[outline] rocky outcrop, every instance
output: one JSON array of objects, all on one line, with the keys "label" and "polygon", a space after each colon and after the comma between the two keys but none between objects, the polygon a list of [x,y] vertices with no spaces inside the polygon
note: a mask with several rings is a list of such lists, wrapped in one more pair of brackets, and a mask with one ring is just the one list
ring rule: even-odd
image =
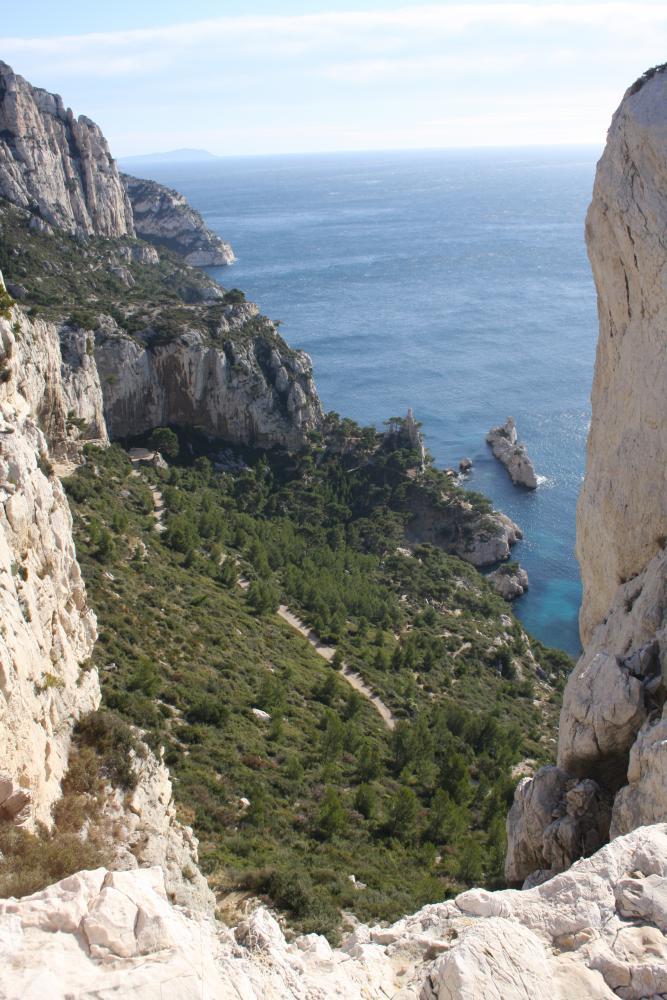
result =
[{"label": "rocky outcrop", "polygon": [[71,110],[65,108],[60,97],[33,86],[12,71],[7,64],[0,62],[0,196],[34,213],[35,225],[52,225],[74,232],[107,236],[118,236],[134,233],[130,203],[105,139],[97,125],[83,116],[75,118]]},{"label": "rocky outcrop", "polygon": [[525,444],[518,442],[514,418],[509,416],[504,424],[492,428],[487,435],[486,440],[490,445],[494,455],[507,469],[513,483],[531,489],[537,488],[538,482],[532,462],[527,452]]},{"label": "rocky outcrop", "polygon": [[417,489],[410,497],[406,530],[406,541],[410,544],[432,544],[478,567],[488,566],[508,559],[512,546],[524,536],[521,529],[506,515],[498,511],[481,508],[463,492],[438,492],[436,496],[430,489]]},{"label": "rocky outcrop", "polygon": [[507,880],[512,884],[521,883],[530,878],[533,882],[542,881],[569,867],[573,860],[590,855],[608,841],[610,822],[610,803],[597,783],[590,779],[577,779],[561,768],[552,765],[540,769],[533,778],[523,778],[516,790],[514,803],[508,817],[508,849],[505,870]]},{"label": "rocky outcrop", "polygon": [[138,236],[149,242],[165,246],[180,253],[190,265],[202,267],[231,264],[235,259],[231,246],[207,228],[201,215],[187,203],[186,199],[177,192],[151,180],[145,180],[122,174],[122,180],[131,202],[135,229]]},{"label": "rocky outcrop", "polygon": [[[554,817],[563,813],[563,793],[554,776],[557,771],[571,787],[582,780],[593,780],[612,810],[611,837],[639,826],[667,818],[667,759],[662,740],[667,738],[662,717],[667,689],[667,552],[659,553],[640,576],[619,587],[605,621],[600,625],[569,678],[565,689],[559,729],[558,768],[546,770],[519,785],[508,823],[508,851],[506,873],[510,881],[520,881],[537,868],[552,867],[543,863],[548,850],[540,846],[541,858],[536,865],[536,850],[525,846],[529,842],[541,844]],[[563,852],[558,868],[562,870],[584,853],[579,842],[573,841],[573,853]],[[538,812],[530,803],[542,802]]]},{"label": "rocky outcrop", "polygon": [[515,563],[514,566],[503,566],[486,576],[497,594],[509,602],[523,595],[530,585],[527,571]]},{"label": "rocky outcrop", "polygon": [[[498,510],[483,515],[459,535],[448,550],[476,567],[483,567],[509,558],[511,548],[523,537],[523,531],[506,515]],[[463,500],[464,508],[470,502]]]},{"label": "rocky outcrop", "polygon": [[600,327],[592,395],[593,416],[589,436],[585,479],[577,514],[577,552],[581,567],[584,593],[580,619],[583,642],[587,643],[609,608],[618,585],[642,572],[667,538],[667,297],[664,286],[664,272],[667,262],[664,235],[667,224],[667,73],[661,72],[628,91],[613,118],[604,153],[599,163],[586,228],[588,250],[597,289]]},{"label": "rocky outcrop", "polygon": [[279,444],[293,451],[303,445],[309,432],[319,426],[323,412],[312,378],[311,361],[305,353],[293,351],[275,338],[274,347],[265,336],[234,337],[221,344],[212,343],[206,334],[196,329],[185,331],[167,344],[146,344],[125,334],[110,320],[102,324],[96,334],[95,356],[104,393],[104,404],[107,426],[111,437],[126,437],[168,424],[199,427],[205,432],[231,442],[268,447]]},{"label": "rocky outcrop", "polygon": [[[55,373],[58,341],[53,329],[41,355],[28,359],[39,331],[14,313],[14,318],[0,320],[1,353],[0,408],[0,755],[3,769],[28,799],[21,808],[21,820],[31,825],[36,819],[50,825],[51,807],[60,794],[60,782],[66,768],[71,731],[77,717],[95,708],[100,700],[97,673],[86,669],[96,636],[96,619],[89,607],[73,544],[71,515],[62,487],[52,471],[47,440],[38,425],[39,386],[45,387]],[[47,360],[46,371],[39,368]]]},{"label": "rocky outcrop", "polygon": [[332,949],[326,940],[311,933],[288,944],[274,918],[261,907],[233,931],[169,904],[160,868],[126,872],[84,871],[30,897],[0,902],[0,933],[5,961],[0,965],[0,993],[9,1000],[91,998],[114,993],[129,996],[198,997],[314,1000],[321,997],[362,998],[389,996],[402,1000],[479,1000],[482,996],[510,1000],[570,1000],[574,997],[633,1000],[667,993],[667,827],[661,825],[634,831],[545,884],[524,892],[471,890],[445,903],[430,905],[389,927],[358,927],[339,949]]},{"label": "rocky outcrop", "polygon": [[198,842],[191,828],[178,822],[168,768],[145,745],[139,744],[142,754],[134,759],[134,768],[137,778],[136,787],[129,792],[114,791],[104,804],[104,822],[114,831],[111,846],[114,869],[130,871],[138,868],[159,867],[162,871],[166,895],[171,902],[199,913],[214,914],[215,898],[198,866]]}]

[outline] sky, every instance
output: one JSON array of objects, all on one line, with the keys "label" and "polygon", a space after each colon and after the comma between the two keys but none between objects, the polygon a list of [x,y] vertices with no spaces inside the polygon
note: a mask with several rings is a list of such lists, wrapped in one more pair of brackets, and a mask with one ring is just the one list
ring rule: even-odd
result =
[{"label": "sky", "polygon": [[117,0],[107,3],[0,0],[0,57],[34,84],[61,94],[67,105],[100,123],[116,157],[187,147],[204,148],[220,156],[346,150],[580,144],[602,145],[609,121],[627,86],[648,67],[667,60],[667,4],[664,0],[531,2],[391,2],[387,0],[313,0],[309,3],[265,0]]}]

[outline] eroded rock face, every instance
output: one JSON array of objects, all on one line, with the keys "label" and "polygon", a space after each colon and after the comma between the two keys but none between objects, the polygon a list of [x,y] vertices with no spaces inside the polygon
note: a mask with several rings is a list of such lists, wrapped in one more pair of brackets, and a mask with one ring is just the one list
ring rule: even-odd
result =
[{"label": "eroded rock face", "polygon": [[103,391],[107,426],[111,437],[125,437],[168,424],[200,427],[206,432],[234,443],[271,447],[277,444],[292,450],[302,447],[308,433],[318,427],[322,417],[322,410],[312,378],[311,361],[305,353],[269,347],[266,340],[249,338],[247,342],[230,341],[224,346],[213,346],[197,329],[185,332],[169,343],[161,346],[149,347],[128,336],[110,323],[97,332],[95,354]]},{"label": "eroded rock face", "polygon": [[574,997],[635,1000],[667,991],[667,827],[661,825],[639,829],[546,883],[525,892],[470,890],[447,902],[430,905],[388,927],[358,927],[338,950],[313,933],[287,943],[277,922],[263,907],[257,910],[233,931],[169,904],[160,868],[124,872],[84,871],[28,898],[0,902],[0,934],[5,960],[0,966],[0,992],[9,1000],[91,998],[112,992],[128,996],[210,997],[255,1000],[342,998],[350,1000],[389,995],[399,1000],[477,1000],[481,997],[515,1000],[570,1000]]},{"label": "eroded rock face", "polygon": [[136,178],[122,173],[122,180],[131,202],[135,229],[138,236],[145,240],[165,246],[182,254],[189,265],[202,267],[231,264],[235,259],[231,246],[207,228],[201,215],[187,203],[186,199],[177,192],[154,181]]},{"label": "eroded rock face", "polygon": [[65,108],[60,97],[33,86],[12,71],[7,64],[0,62],[0,195],[15,204],[34,212],[37,226],[53,225],[70,231],[116,237],[134,232],[130,203],[105,139],[97,125],[83,116],[75,118],[71,110]]},{"label": "eroded rock face", "polygon": [[667,715],[663,709],[663,716],[656,720],[650,720],[644,725],[631,749],[627,777],[628,784],[619,791],[614,800],[610,836],[614,837],[628,832],[640,826],[662,820],[667,814]]},{"label": "eroded rock face", "polygon": [[597,289],[600,329],[592,394],[593,417],[589,434],[586,473],[577,513],[577,552],[582,572],[584,592],[580,620],[583,643],[587,643],[607,612],[619,584],[642,572],[664,543],[667,532],[667,300],[664,283],[667,254],[664,237],[667,226],[667,73],[654,74],[636,93],[630,88],[613,118],[603,156],[598,165],[592,201],[585,226],[588,250]]},{"label": "eroded rock face", "polygon": [[10,383],[24,399],[40,428],[46,436],[51,456],[57,459],[77,456],[83,443],[91,440],[104,446],[108,441],[104,412],[103,395],[93,353],[94,343],[92,335],[80,330],[35,319],[30,321],[20,309],[14,309],[11,322],[3,326],[2,343],[11,374]]},{"label": "eroded rock face", "polygon": [[506,878],[511,883],[521,883],[538,875],[540,882],[566,869],[574,861],[591,854],[606,842],[609,834],[610,816],[609,801],[596,782],[590,779],[578,780],[560,767],[548,766],[540,769],[534,777],[522,779],[515,793],[515,800],[508,816],[508,850],[505,869]]},{"label": "eroded rock face", "polygon": [[491,447],[494,455],[506,468],[513,483],[531,489],[537,488],[538,482],[532,462],[527,452],[526,445],[518,441],[514,418],[509,416],[504,424],[492,428],[487,435],[486,440]]},{"label": "eroded rock face", "polygon": [[87,604],[85,589],[75,554],[70,511],[62,487],[50,468],[50,455],[46,439],[39,427],[31,390],[50,381],[49,372],[40,370],[40,358],[33,358],[29,370],[20,362],[22,351],[32,344],[26,324],[19,320],[0,320],[3,371],[6,378],[0,385],[0,762],[16,786],[30,797],[21,810],[21,819],[31,826],[35,819],[50,825],[50,808],[60,795],[60,782],[65,770],[72,727],[79,716],[95,708],[100,701],[97,672],[82,668],[91,655],[96,635],[96,618]]},{"label": "eroded rock face", "polygon": [[[663,713],[667,690],[667,506],[667,302],[663,277],[667,262],[664,234],[667,221],[667,74],[662,70],[629,89],[613,119],[603,157],[599,163],[585,232],[598,292],[600,332],[592,397],[592,417],[585,479],[577,513],[577,551],[582,570],[584,593],[580,622],[585,651],[567,682],[560,721],[558,763],[571,779],[595,779],[612,802],[611,836],[645,823],[667,819],[667,762]],[[524,787],[517,796],[509,829],[511,867],[525,871],[535,859],[521,832],[535,820],[520,819],[521,809],[532,797]]]}]

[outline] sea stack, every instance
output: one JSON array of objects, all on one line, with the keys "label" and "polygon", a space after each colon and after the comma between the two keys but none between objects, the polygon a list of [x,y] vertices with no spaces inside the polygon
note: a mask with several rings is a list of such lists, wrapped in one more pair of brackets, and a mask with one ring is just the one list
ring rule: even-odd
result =
[{"label": "sea stack", "polygon": [[514,418],[509,416],[504,424],[492,428],[487,435],[486,440],[491,447],[494,455],[507,469],[513,483],[529,489],[536,489],[538,484],[536,474],[531,460],[523,443],[518,441]]}]

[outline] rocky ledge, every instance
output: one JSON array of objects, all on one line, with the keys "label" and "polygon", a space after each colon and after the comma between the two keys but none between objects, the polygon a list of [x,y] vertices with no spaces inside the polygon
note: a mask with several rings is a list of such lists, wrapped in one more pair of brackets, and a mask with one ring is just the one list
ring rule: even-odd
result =
[{"label": "rocky ledge", "polygon": [[182,254],[189,265],[202,267],[231,264],[235,259],[231,246],[207,228],[200,213],[191,207],[181,194],[156,182],[122,174],[121,178],[131,202],[135,229],[138,236],[146,241],[165,246]]},{"label": "rocky ledge", "polygon": [[509,416],[504,424],[492,428],[487,435],[486,440],[491,447],[494,455],[507,469],[513,483],[529,489],[537,488],[538,483],[535,471],[524,444],[518,441],[514,418]]},{"label": "rocky ledge", "polygon": [[288,944],[275,919],[262,907],[233,930],[169,904],[160,867],[115,873],[102,869],[78,873],[32,896],[0,902],[0,936],[5,960],[0,967],[0,993],[9,1000],[91,998],[103,995],[236,998],[275,1000],[288,996],[301,1000],[323,997],[360,998],[391,996],[398,1000],[478,1000],[483,997],[511,1000],[617,1000],[637,1000],[667,993],[667,826],[662,824],[633,831],[546,883],[523,892],[472,889],[447,902],[429,905],[389,927],[359,926],[339,949],[332,949],[325,939],[311,933]]}]

